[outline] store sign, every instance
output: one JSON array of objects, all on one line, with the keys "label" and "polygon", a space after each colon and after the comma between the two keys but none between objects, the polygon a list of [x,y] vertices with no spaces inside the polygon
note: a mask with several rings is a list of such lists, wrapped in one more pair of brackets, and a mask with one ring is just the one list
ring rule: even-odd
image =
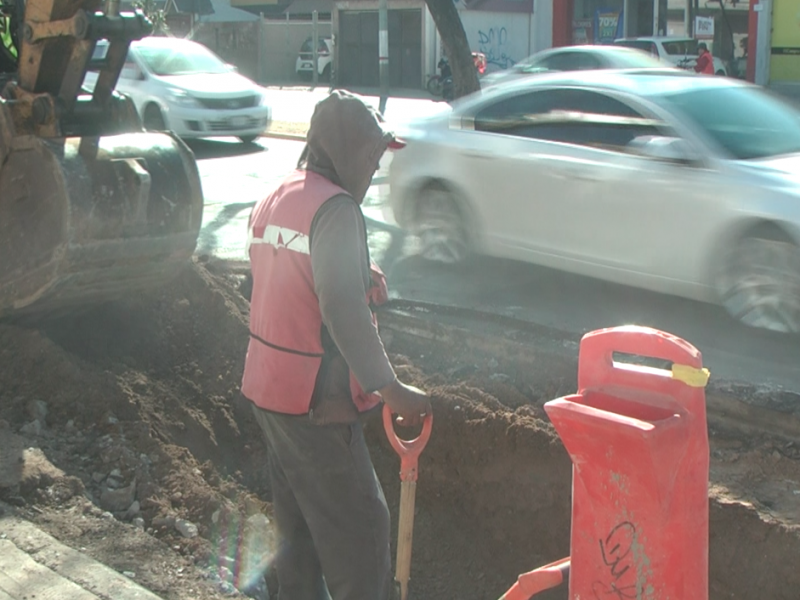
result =
[{"label": "store sign", "polygon": [[580,45],[591,44],[593,40],[592,33],[592,28],[593,24],[592,20],[586,19],[588,20],[577,20],[573,21],[573,44]]},{"label": "store sign", "polygon": [[602,44],[610,44],[616,39],[622,36],[622,29],[623,23],[622,12],[611,9],[598,9],[595,14],[594,25],[595,43]]},{"label": "store sign", "polygon": [[695,19],[695,39],[714,39],[714,24],[715,22],[713,17],[707,17],[697,16]]}]

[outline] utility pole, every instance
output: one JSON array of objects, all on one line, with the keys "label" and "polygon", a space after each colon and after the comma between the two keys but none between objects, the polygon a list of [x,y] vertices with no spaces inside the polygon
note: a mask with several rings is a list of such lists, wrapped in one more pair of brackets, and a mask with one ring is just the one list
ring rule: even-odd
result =
[{"label": "utility pole", "polygon": [[388,31],[388,4],[387,0],[379,0],[379,67],[380,97],[379,110],[382,115],[385,111],[389,93],[389,62]]},{"label": "utility pole", "polygon": [[318,10],[312,10],[312,35],[313,69],[313,74],[312,79],[314,89],[318,84],[319,73],[318,70],[319,60],[318,51],[319,38],[318,23]]}]

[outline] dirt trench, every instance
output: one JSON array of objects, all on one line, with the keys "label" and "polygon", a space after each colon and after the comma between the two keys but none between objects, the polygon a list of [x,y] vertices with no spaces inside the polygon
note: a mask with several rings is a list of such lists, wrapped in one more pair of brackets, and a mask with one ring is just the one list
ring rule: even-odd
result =
[{"label": "dirt trench", "polygon": [[[268,567],[276,549],[265,472],[266,450],[238,390],[247,338],[247,303],[237,291],[238,278],[211,265],[197,263],[165,290],[107,307],[92,314],[30,328],[0,324],[0,468],[0,498],[63,541],[124,572],[165,598],[206,600],[245,594],[256,599],[275,595],[275,573]],[[420,463],[411,586],[414,600],[487,600],[499,598],[520,573],[569,554],[571,463],[541,407],[563,383],[548,381],[545,373],[534,384],[511,365],[494,359],[434,351],[426,344],[395,341],[389,348],[400,377],[432,391],[435,407],[435,431]],[[800,552],[800,448],[765,435],[745,438],[729,432],[712,430],[710,575],[712,599],[797,599],[800,580],[795,558]],[[399,494],[398,461],[386,442],[379,420],[369,422],[367,432],[377,470],[395,519]],[[566,599],[564,589],[540,596],[545,600]]]}]

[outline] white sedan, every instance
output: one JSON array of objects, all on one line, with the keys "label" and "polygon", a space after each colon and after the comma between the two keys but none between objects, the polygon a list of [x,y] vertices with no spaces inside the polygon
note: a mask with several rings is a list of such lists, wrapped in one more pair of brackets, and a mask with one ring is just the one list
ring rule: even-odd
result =
[{"label": "white sedan", "polygon": [[592,71],[541,76],[497,86],[457,103],[451,111],[414,123],[399,131],[409,146],[394,154],[390,170],[390,202],[397,224],[418,236],[424,257],[447,262],[461,261],[471,252],[521,260],[618,283],[724,305],[731,315],[749,325],[783,332],[800,332],[800,113],[756,87],[725,78],[701,78],[675,70],[656,71]]},{"label": "white sedan", "polygon": [[[181,138],[199,138],[217,136],[234,136],[250,143],[268,128],[271,114],[263,88],[242,75],[203,45],[189,40],[169,37],[148,37],[131,44],[125,64],[120,74],[116,90],[130,97],[135,105],[146,129],[155,131],[170,130]],[[108,47],[108,42],[99,42],[93,56],[93,62],[104,60]],[[97,78],[97,73],[89,71],[83,85],[91,90]]]}]

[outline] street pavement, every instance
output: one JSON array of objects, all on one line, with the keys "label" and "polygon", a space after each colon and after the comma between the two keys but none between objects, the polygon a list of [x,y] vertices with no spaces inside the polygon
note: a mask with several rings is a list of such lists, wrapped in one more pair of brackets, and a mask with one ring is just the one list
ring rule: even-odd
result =
[{"label": "street pavement", "polygon": [[[690,341],[703,352],[705,362],[715,379],[781,387],[789,391],[800,392],[800,346],[796,337],[775,335],[746,328],[734,322],[718,307],[598,281],[518,262],[484,258],[456,267],[431,265],[407,253],[410,244],[386,217],[384,207],[387,191],[384,181],[388,160],[382,165],[363,205],[369,221],[371,253],[388,273],[393,296],[487,311],[555,328],[575,337],[594,329],[625,324],[646,325],[667,331]],[[206,200],[203,230],[197,252],[231,260],[243,260],[247,219],[252,206],[293,168],[302,149],[302,142],[263,138],[257,146],[248,147],[231,140],[218,140],[192,143],[197,155]]]}]

